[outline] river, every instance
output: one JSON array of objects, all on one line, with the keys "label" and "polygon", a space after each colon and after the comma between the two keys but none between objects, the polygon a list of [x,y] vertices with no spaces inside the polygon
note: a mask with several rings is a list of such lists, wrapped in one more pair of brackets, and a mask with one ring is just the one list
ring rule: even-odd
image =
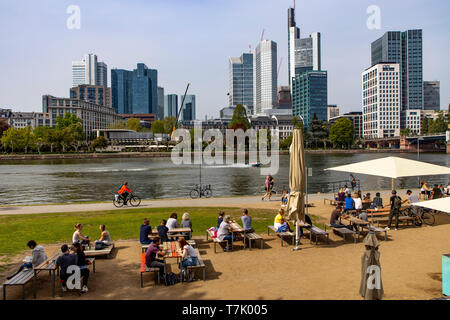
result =
[{"label": "river", "polygon": [[[121,159],[52,160],[0,161],[0,205],[15,204],[64,203],[86,201],[112,201],[113,195],[123,181],[128,181],[132,191],[142,198],[150,199],[187,197],[194,185],[199,183],[200,165],[174,165],[169,158],[144,158],[130,159]],[[254,195],[263,193],[264,176],[260,175],[260,168],[253,168],[246,165],[202,166],[202,183],[211,185],[214,196],[227,196]],[[307,166],[312,168],[312,176],[308,178],[308,193],[330,192],[330,182],[349,179],[347,173],[324,171],[326,168],[389,156],[389,153],[358,153],[356,154],[307,154]],[[391,185],[390,179],[364,175],[356,175],[361,182],[361,190],[389,189]],[[288,188],[289,164],[289,155],[280,155],[280,168],[275,177],[275,190],[279,191],[284,187]],[[439,165],[450,166],[450,154],[420,154],[420,160]],[[413,188],[418,186],[419,177],[396,179],[396,188]],[[447,184],[449,176],[422,177],[429,182]],[[417,154],[395,154],[398,156],[417,160]]]}]

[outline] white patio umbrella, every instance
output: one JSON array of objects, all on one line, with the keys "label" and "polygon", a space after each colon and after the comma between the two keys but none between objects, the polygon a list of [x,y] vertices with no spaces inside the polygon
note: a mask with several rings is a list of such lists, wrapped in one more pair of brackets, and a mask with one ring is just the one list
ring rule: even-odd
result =
[{"label": "white patio umbrella", "polygon": [[443,212],[450,213],[450,197],[445,197],[447,198],[442,198],[433,200],[425,201],[414,203],[412,203],[412,205],[427,208],[434,210]]},{"label": "white patio umbrella", "polygon": [[401,177],[436,175],[441,175],[450,174],[450,168],[419,161],[390,156],[388,157],[360,162],[326,169],[324,170],[330,170],[348,172],[392,178],[392,189],[394,189],[394,179]]}]

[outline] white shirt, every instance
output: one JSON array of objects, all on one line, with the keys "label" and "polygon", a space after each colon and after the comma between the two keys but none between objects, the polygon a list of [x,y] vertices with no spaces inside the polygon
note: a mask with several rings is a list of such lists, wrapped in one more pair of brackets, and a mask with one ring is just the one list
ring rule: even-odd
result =
[{"label": "white shirt", "polygon": [[362,209],[362,202],[361,198],[357,197],[359,198],[356,198],[352,199],[354,200],[355,208],[356,210],[361,209]]},{"label": "white shirt", "polygon": [[408,198],[411,203],[415,203],[419,202],[417,195],[413,194],[412,194],[408,196]]},{"label": "white shirt", "polygon": [[189,257],[196,257],[198,256],[196,250],[190,245],[185,245],[183,249],[187,251],[187,255],[186,258]]},{"label": "white shirt", "polygon": [[178,221],[174,218],[170,218],[167,220],[166,227],[170,230],[177,228],[178,228],[179,224],[178,226]]},{"label": "white shirt", "polygon": [[224,221],[220,224],[217,234],[217,238],[220,240],[223,240],[224,237],[229,234],[231,228],[230,224]]}]

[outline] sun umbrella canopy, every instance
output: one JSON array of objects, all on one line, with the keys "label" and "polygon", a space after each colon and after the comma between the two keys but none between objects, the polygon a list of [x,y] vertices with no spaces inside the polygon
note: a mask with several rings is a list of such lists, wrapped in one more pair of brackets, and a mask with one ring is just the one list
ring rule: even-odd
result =
[{"label": "sun umbrella canopy", "polygon": [[378,159],[360,162],[326,169],[324,170],[330,170],[348,172],[392,178],[406,177],[411,176],[418,176],[437,175],[450,174],[450,168],[418,161],[395,157],[386,157]]},{"label": "sun umbrella canopy", "polygon": [[305,205],[304,196],[306,173],[305,157],[304,150],[302,133],[300,129],[294,129],[292,143],[290,147],[290,165],[289,184],[290,190],[287,208],[288,208],[288,215],[290,220],[298,219],[304,221],[304,217]]},{"label": "sun umbrella canopy", "polygon": [[447,198],[443,198],[432,200],[415,203],[411,204],[413,205],[422,207],[443,212],[450,213],[450,197],[445,197]]}]

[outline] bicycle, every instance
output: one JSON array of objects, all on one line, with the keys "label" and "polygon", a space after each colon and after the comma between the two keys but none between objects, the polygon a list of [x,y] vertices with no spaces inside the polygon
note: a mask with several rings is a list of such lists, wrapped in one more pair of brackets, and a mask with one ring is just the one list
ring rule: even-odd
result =
[{"label": "bicycle", "polygon": [[[141,201],[141,199],[137,196],[131,193],[127,196],[127,202],[129,202],[131,206],[136,207],[140,205]],[[124,199],[121,195],[117,194],[115,194],[113,201],[114,206],[118,207],[122,207],[124,204]]]},{"label": "bicycle", "polygon": [[196,185],[196,187],[190,191],[190,197],[193,199],[204,196],[204,197],[208,198],[212,197],[212,194],[211,185],[203,185],[205,186]]},{"label": "bicycle", "polygon": [[425,224],[430,226],[434,225],[435,221],[435,217],[433,213],[429,210],[423,208],[417,207],[415,207],[417,211],[415,213],[412,206],[409,207],[402,211],[403,215],[409,216],[415,218],[414,223],[416,226],[420,226],[423,224]]}]

